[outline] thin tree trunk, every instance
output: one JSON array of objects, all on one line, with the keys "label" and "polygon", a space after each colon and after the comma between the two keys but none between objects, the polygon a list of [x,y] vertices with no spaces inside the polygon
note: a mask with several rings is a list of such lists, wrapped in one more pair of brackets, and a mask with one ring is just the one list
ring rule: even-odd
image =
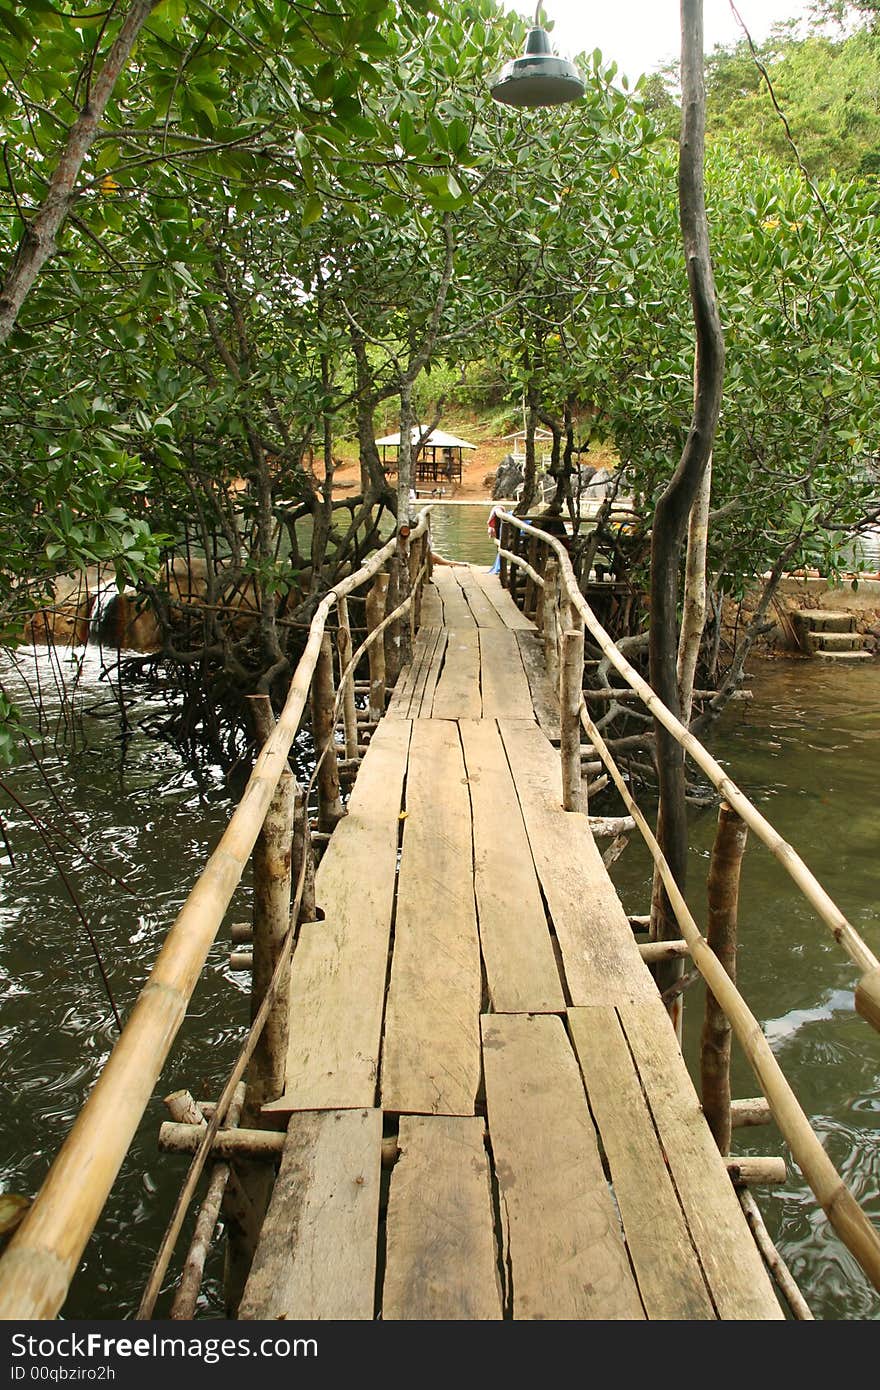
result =
[{"label": "thin tree trunk", "polygon": [[[673,714],[680,715],[677,668],[678,637],[677,608],[681,551],[688,519],[710,458],[720,408],[724,361],[724,344],[711,265],[703,177],[705,121],[705,90],[703,68],[703,0],[681,0],[682,62],[682,119],[679,171],[679,207],[696,338],[695,401],[690,431],[677,470],[657,504],[652,530],[650,663],[651,685]],[[686,876],[687,830],[683,750],[662,725],[655,723],[660,801],[658,837],[677,884],[684,888]],[[652,938],[673,939],[679,932],[664,892],[652,908]],[[658,967],[658,984],[661,992],[673,985],[681,971],[681,961]]]},{"label": "thin tree trunk", "polygon": [[695,677],[707,614],[706,562],[708,545],[708,524],[712,477],[711,456],[689,518],[682,627],[679,642],[677,666],[678,687],[683,723],[688,727],[691,718]]},{"label": "thin tree trunk", "polygon": [[100,122],[116,82],[128,60],[137,37],[159,0],[134,0],[96,80],[89,90],[86,104],[70,131],[67,142],[52,176],[40,210],[26,227],[0,291],[0,345],[6,342],[14,326],[23,303],[45,263],[55,253],[57,236],[69,212],[79,172],[98,131]]}]

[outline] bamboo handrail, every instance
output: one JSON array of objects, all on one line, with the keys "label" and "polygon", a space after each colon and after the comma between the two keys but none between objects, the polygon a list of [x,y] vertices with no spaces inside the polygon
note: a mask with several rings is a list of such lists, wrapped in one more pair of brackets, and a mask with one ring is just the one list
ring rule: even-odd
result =
[{"label": "bamboo handrail", "polygon": [[[397,534],[365,564],[331,589],[317,605],[305,649],[290,683],[285,704],[272,734],[263,746],[242,796],[220,840],[171,927],[150,974],[109,1057],[22,1224],[0,1262],[0,1320],[51,1319],[61,1307],[80,1258],[105,1203],[163,1067],[225,913],[250,856],[303,715],[327,619],[334,604],[367,582],[397,552]],[[429,507],[409,534],[413,540],[427,530]]]},{"label": "bamboo handrail", "polygon": [[879,968],[880,962],[833,901],[794,849],[772,826],[725,772],[720,765],[659,699],[648,684],[622,655],[598,620],[581,592],[566,550],[555,537],[531,524],[527,525],[512,515],[502,511],[501,518],[544,541],[557,556],[570,601],[581,615],[587,628],[611,663],[624,678],[659,722],[667,729],[701,769],[724,798],[779,861],[831,931],[835,939],[865,975]]}]

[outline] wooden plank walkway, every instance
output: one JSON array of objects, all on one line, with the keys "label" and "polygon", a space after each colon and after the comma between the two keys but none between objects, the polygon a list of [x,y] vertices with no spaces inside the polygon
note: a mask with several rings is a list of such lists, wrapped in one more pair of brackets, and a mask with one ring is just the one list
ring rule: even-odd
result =
[{"label": "wooden plank walkway", "polygon": [[540,638],[494,577],[476,568],[437,567],[425,594],[412,663],[402,674],[362,765],[348,807],[321,860],[315,888],[326,920],[303,926],[293,960],[286,1092],[269,1108],[288,1129],[281,1168],[240,1313],[246,1319],[776,1319],[783,1315],[699,1106],[669,1022],[585,819],[561,807],[559,755],[546,736],[558,728],[558,703],[542,663]]}]

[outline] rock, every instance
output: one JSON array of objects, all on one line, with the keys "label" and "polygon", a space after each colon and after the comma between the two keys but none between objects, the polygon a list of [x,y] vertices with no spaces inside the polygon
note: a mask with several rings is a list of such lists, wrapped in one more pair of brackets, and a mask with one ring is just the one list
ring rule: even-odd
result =
[{"label": "rock", "polygon": [[501,462],[496,470],[492,495],[492,500],[510,499],[514,497],[516,488],[522,483],[524,474],[523,466],[516,462],[512,455],[508,454]]},{"label": "rock", "polygon": [[493,471],[485,475],[482,481],[482,485],[488,489],[494,487],[496,477],[496,473]]}]

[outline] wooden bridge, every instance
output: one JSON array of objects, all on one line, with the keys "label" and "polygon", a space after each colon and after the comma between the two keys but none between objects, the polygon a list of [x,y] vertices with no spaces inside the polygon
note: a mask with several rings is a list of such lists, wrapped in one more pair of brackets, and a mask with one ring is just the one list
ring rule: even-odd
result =
[{"label": "wooden bridge", "polygon": [[[188,1203],[205,1166],[214,1165],[172,1316],[192,1317],[210,1232],[223,1208],[232,1230],[238,1316],[247,1319],[760,1319],[785,1317],[776,1284],[797,1316],[808,1315],[734,1184],[747,1181],[749,1164],[718,1151],[648,963],[689,952],[745,1045],[774,1117],[830,1219],[876,1283],[880,1282],[880,1240],[826,1158],[740,997],[673,890],[682,940],[639,945],[606,870],[581,799],[583,616],[560,543],[547,536],[540,571],[524,556],[512,517],[502,547],[531,590],[541,632],[494,576],[466,565],[431,568],[424,521],[323,602],[279,723],[271,728],[247,793],[174,928],[116,1049],[23,1228],[0,1264],[0,1311],[5,1318],[54,1316],[165,1057],[199,969],[256,841],[254,925],[238,929],[238,963],[254,971],[254,1025],[216,1107],[173,1097],[177,1122],[163,1126],[162,1147],[196,1154],[139,1312],[151,1316]],[[317,747],[321,859],[312,883],[308,842],[286,759],[311,686]],[[368,579],[369,723],[358,722],[347,595]],[[876,1025],[877,961],[824,898],[820,910],[861,971],[859,1009]],[[408,613],[412,648],[384,704],[386,642],[392,658]],[[777,835],[775,849],[818,908],[823,891]],[[338,605],[339,683],[334,691],[326,616]],[[357,773],[344,811],[337,778]],[[344,726],[345,749],[333,738],[338,718]]]}]

